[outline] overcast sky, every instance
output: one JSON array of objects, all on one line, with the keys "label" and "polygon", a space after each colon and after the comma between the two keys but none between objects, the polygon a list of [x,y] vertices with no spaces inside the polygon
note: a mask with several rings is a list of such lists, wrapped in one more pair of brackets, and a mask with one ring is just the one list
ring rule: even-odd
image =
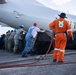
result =
[{"label": "overcast sky", "polygon": [[76,0],[36,0],[51,8],[65,12],[66,12],[70,14],[76,15]]}]

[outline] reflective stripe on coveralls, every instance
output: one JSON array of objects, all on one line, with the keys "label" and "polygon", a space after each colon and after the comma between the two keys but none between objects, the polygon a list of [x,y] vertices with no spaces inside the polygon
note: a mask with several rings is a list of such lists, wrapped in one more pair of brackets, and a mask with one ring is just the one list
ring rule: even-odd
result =
[{"label": "reflective stripe on coveralls", "polygon": [[65,52],[65,50],[60,50],[59,48],[55,48],[53,49],[61,52]]},{"label": "reflective stripe on coveralls", "polygon": [[[54,50],[54,54],[53,58],[56,59],[58,58],[58,61],[60,61],[64,59],[64,56],[65,50],[62,50],[58,48],[55,48]],[[60,55],[60,56],[59,57],[59,55]]]},{"label": "reflective stripe on coveralls", "polygon": [[68,29],[67,32],[72,31],[72,29]]}]

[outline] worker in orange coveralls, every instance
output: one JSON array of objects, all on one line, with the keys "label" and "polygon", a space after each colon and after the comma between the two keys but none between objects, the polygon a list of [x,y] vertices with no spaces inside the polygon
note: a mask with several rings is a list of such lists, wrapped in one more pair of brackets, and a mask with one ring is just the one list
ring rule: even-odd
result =
[{"label": "worker in orange coveralls", "polygon": [[58,60],[58,63],[63,63],[65,50],[66,44],[67,42],[66,31],[71,38],[73,41],[73,35],[71,27],[67,20],[64,18],[67,18],[65,13],[61,13],[59,16],[58,14],[59,18],[55,20],[51,23],[49,24],[49,28],[54,30],[55,34],[55,45],[53,57],[53,62],[57,62]]}]

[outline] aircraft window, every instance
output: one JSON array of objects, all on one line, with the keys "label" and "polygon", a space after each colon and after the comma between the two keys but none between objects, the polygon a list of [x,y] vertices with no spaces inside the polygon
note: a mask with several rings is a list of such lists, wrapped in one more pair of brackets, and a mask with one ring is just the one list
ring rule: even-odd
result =
[{"label": "aircraft window", "polygon": [[0,4],[2,4],[6,3],[6,0],[0,0]]},{"label": "aircraft window", "polygon": [[74,23],[74,29],[76,29],[76,22],[72,22]]},{"label": "aircraft window", "polygon": [[75,26],[74,24],[74,28],[75,30]]},{"label": "aircraft window", "polygon": [[73,22],[69,21],[68,21],[71,27],[71,23]]},{"label": "aircraft window", "polygon": [[74,29],[76,29],[76,25],[74,25]]},{"label": "aircraft window", "polygon": [[76,24],[76,22],[72,22],[74,23],[75,26]]}]

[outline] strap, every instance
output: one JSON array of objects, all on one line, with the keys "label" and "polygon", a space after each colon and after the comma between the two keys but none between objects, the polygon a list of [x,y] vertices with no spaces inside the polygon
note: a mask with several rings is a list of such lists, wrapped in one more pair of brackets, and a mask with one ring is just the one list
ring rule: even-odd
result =
[{"label": "strap", "polygon": [[67,32],[56,32],[55,34],[65,33]]}]

